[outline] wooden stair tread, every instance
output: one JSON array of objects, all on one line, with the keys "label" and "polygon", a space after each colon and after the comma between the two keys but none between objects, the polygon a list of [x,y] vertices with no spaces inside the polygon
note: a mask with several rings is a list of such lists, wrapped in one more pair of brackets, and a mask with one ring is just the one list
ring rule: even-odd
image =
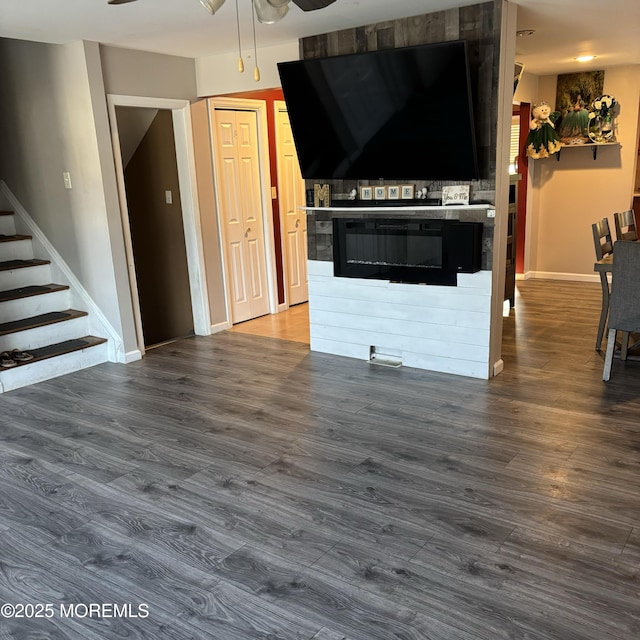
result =
[{"label": "wooden stair tread", "polygon": [[27,235],[22,235],[16,234],[12,235],[0,234],[0,243],[18,241],[27,240],[31,240],[33,236]]},{"label": "wooden stair tread", "polygon": [[63,285],[51,283],[50,284],[40,285],[33,285],[2,291],[0,291],[0,302],[25,298],[69,289],[69,285]]},{"label": "wooden stair tread", "polygon": [[0,336],[57,323],[77,318],[83,317],[88,315],[86,311],[82,311],[71,309],[68,310],[51,312],[10,322],[0,323]]},{"label": "wooden stair tread", "polygon": [[33,363],[98,345],[105,343],[107,339],[94,336],[86,336],[74,339],[26,351],[35,357],[27,362],[18,362],[15,367],[5,368],[0,368],[0,372],[5,371],[11,371],[22,366],[33,364]]},{"label": "wooden stair tread", "polygon": [[50,264],[50,261],[46,260],[34,259],[29,260],[14,260],[4,261],[0,262],[0,271],[6,271],[15,269],[24,268],[35,266],[46,265]]}]

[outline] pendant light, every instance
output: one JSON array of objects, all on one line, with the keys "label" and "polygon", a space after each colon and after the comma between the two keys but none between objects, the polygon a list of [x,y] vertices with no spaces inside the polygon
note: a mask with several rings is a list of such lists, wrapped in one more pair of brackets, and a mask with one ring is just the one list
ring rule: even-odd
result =
[{"label": "pendant light", "polygon": [[[262,24],[273,24],[279,21],[286,16],[289,10],[289,4],[291,0],[250,0],[251,4],[252,24],[254,56],[254,81],[259,82],[261,77],[258,62],[256,27],[256,17]],[[243,73],[245,68],[242,53],[240,22],[239,11],[239,1],[235,0],[236,8],[236,20],[238,47],[238,72]],[[213,16],[224,4],[226,0],[199,0],[200,4]],[[124,3],[134,1],[132,0],[109,0],[110,3]],[[318,0],[331,3],[336,0]]]},{"label": "pendant light", "polygon": [[256,11],[253,10],[256,8],[256,0],[251,0],[252,4],[252,17],[253,33],[254,55],[254,60],[255,64],[254,71],[254,79],[257,83],[260,81],[260,73],[258,65],[256,33],[255,23]]},{"label": "pendant light", "polygon": [[222,7],[225,1],[226,0],[200,0],[200,4],[212,15]]},{"label": "pendant light", "polygon": [[237,33],[238,45],[238,69],[239,73],[244,73],[244,64],[242,56],[241,39],[240,33],[239,14],[238,0],[235,0],[236,12]]},{"label": "pendant light", "polygon": [[283,18],[288,13],[289,7],[288,8],[289,0],[285,2],[282,0],[253,0],[255,13],[259,21],[264,24],[274,24]]}]

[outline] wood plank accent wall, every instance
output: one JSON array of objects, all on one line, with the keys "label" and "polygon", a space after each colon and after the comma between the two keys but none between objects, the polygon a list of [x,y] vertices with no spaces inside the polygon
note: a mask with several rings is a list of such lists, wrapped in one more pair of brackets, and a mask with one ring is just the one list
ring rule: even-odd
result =
[{"label": "wood plank accent wall", "polygon": [[[303,59],[363,52],[448,41],[463,40],[467,41],[475,112],[476,139],[482,179],[495,181],[496,131],[500,38],[500,22],[501,2],[490,2],[379,23],[300,39],[300,54]],[[443,122],[446,122],[446,104],[443,108]]]},{"label": "wood plank accent wall", "polygon": [[[465,40],[467,44],[474,106],[476,138],[481,179],[469,182],[472,201],[495,203],[497,120],[501,11],[501,0],[373,24],[300,39],[300,56],[305,59],[448,41]],[[331,260],[332,233],[323,222],[326,218],[311,212],[308,218],[308,257],[312,260]],[[370,182],[349,180],[330,180],[332,198],[339,199],[358,186]],[[430,181],[426,175],[424,181],[411,180],[417,189],[428,188],[430,198],[439,198],[443,185],[461,182]],[[443,108],[443,122],[446,126],[446,104]],[[313,188],[313,180],[307,180],[307,188]],[[399,181],[385,181],[385,184],[397,184]],[[325,245],[325,252],[316,250]],[[491,243],[493,230],[491,225]]]}]

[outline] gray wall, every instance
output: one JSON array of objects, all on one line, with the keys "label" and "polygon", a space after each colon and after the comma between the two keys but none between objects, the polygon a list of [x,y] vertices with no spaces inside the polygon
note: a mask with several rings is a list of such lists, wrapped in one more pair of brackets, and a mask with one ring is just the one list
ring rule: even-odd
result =
[{"label": "gray wall", "polygon": [[105,91],[109,94],[194,100],[197,96],[195,63],[194,59],[126,49],[104,45],[100,45]]},{"label": "gray wall", "polygon": [[[131,303],[105,93],[193,100],[196,96],[195,63],[189,59],[101,46],[96,43],[81,42],[59,45],[0,39],[0,61],[4,91],[0,107],[0,175],[68,264],[124,341],[126,352],[134,351],[137,345]],[[73,190],[65,190],[62,177],[64,170],[71,173]]]},{"label": "gray wall", "polygon": [[[93,298],[118,333],[124,335],[120,305],[128,299],[118,300],[105,197],[101,135],[95,115],[96,95],[106,118],[101,73],[96,75],[94,65],[97,58],[97,44],[77,42],[66,45],[56,45],[1,39],[0,54],[5,92],[0,105],[0,176],[39,226]],[[70,171],[73,189],[64,189],[63,174]]]}]

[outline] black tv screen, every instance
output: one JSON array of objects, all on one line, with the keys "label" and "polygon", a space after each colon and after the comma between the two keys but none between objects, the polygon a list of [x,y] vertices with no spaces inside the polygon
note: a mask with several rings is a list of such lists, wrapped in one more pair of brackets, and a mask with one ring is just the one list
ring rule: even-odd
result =
[{"label": "black tv screen", "polygon": [[278,63],[278,67],[303,178],[312,179],[381,179],[466,180],[478,177],[472,103],[466,47],[464,40],[372,52]]}]

